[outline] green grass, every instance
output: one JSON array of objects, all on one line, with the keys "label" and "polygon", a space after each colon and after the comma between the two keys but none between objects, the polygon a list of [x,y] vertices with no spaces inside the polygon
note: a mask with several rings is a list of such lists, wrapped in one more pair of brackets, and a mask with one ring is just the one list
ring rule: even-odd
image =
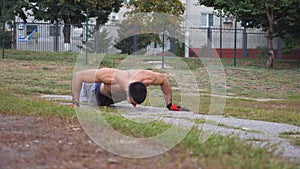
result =
[{"label": "green grass", "polygon": [[[7,60],[0,60],[0,76],[3,77],[0,83],[0,112],[3,114],[16,114],[34,116],[40,116],[59,117],[68,120],[76,121],[76,113],[71,107],[58,104],[52,101],[43,100],[38,97],[42,94],[71,94],[70,86],[75,63],[77,59],[77,54],[72,53],[39,52],[21,51],[6,51]],[[300,79],[299,61],[276,61],[275,65],[275,69],[267,69],[263,67],[265,63],[263,60],[238,59],[238,67],[233,67],[230,59],[222,59],[227,80],[228,93],[234,96],[245,96],[253,98],[279,98],[284,100],[275,101],[261,102],[238,99],[227,99],[225,109],[223,115],[228,116],[234,116],[240,118],[261,120],[292,124],[300,126],[300,89],[299,85]],[[196,129],[192,129],[185,139],[174,149],[184,156],[189,156],[198,160],[200,164],[204,164],[209,168],[297,168],[296,164],[283,159],[279,156],[273,155],[276,147],[270,146],[262,148],[255,147],[236,138],[231,136],[224,137],[215,135],[209,138],[207,142],[200,144],[198,140],[200,132]],[[139,124],[123,118],[119,115],[111,112],[113,111],[105,108],[103,115],[108,122],[118,131],[126,135],[137,137],[148,137],[153,136],[164,131],[171,126],[160,122],[153,122],[145,124]],[[188,64],[196,75],[197,82],[200,87],[201,93],[210,94],[210,87],[206,71],[199,59],[186,59],[182,59]],[[96,67],[114,67],[120,64],[125,57],[122,55],[112,55],[104,58],[98,66],[98,60],[89,60],[89,62],[94,63]],[[201,102],[200,107],[197,112],[207,114],[210,106],[210,96],[201,96],[200,100]],[[173,94],[173,102],[181,103],[179,90],[175,90]],[[155,104],[164,106],[159,99],[156,103],[148,99],[146,104]],[[298,138],[293,140],[296,146],[299,142]],[[172,80],[172,86],[177,86],[176,81]],[[192,100],[190,105],[193,106]],[[203,121],[198,120],[199,123]]]},{"label": "green grass", "polygon": [[[201,131],[197,129],[193,128],[180,144],[176,146],[173,150],[179,153],[183,156],[188,156],[192,158],[197,159],[200,164],[209,166],[213,168],[242,168],[247,169],[256,168],[260,168],[264,169],[268,168],[272,169],[276,168],[281,169],[287,168],[288,169],[297,168],[297,164],[292,163],[280,158],[272,153],[277,149],[270,145],[263,148],[259,148],[246,143],[245,141],[241,141],[234,137],[226,137],[215,135],[211,136],[205,143],[198,143],[199,135]],[[40,100],[29,97],[23,97],[2,91],[0,92],[1,98],[0,112],[8,114],[15,114],[35,116],[42,116],[57,117],[72,121],[76,120],[76,115],[74,109],[67,106],[63,106],[49,101]],[[138,124],[123,118],[119,115],[112,112],[112,110],[108,110],[102,114],[112,127],[124,135],[132,136],[141,138],[153,136],[169,128],[169,125],[159,122],[155,122],[144,124]]]},{"label": "green grass", "polygon": [[[226,137],[214,135],[208,139],[205,143],[201,144],[197,141],[199,135],[201,131],[193,129],[182,142],[179,147],[188,147],[187,150],[191,155],[193,157],[200,157],[207,163],[214,161],[213,168],[241,168],[245,169],[260,168],[276,168],[280,169],[285,168],[292,168],[297,167],[289,164],[289,162],[282,160],[276,160],[277,157],[272,153],[277,149],[273,146],[269,145],[265,147],[267,149],[258,148],[251,145],[244,142],[246,141],[237,141],[237,138],[233,137]],[[210,158],[212,160],[206,160]]]},{"label": "green grass", "polygon": [[37,116],[41,116],[54,117],[63,118],[69,120],[75,120],[76,115],[74,109],[69,106],[66,106],[58,104],[48,101],[39,99],[24,95],[15,94],[5,91],[0,90],[1,101],[0,108],[0,112],[3,114],[12,114],[12,115],[16,114],[20,115]]},{"label": "green grass", "polygon": [[[265,61],[257,59],[240,59],[240,64],[236,67],[230,66],[231,59],[222,59],[226,76],[226,88],[229,95],[253,98],[267,98],[284,99],[280,101],[259,102],[240,99],[227,99],[225,109],[223,115],[249,119],[272,121],[291,124],[300,125],[300,114],[298,110],[300,109],[300,89],[299,85],[300,79],[300,70],[298,61],[276,61],[277,69],[267,69],[263,67],[253,67],[253,65]],[[0,90],[23,95],[39,96],[41,94],[63,94],[70,95],[70,86],[76,60],[77,53],[36,52],[28,51],[6,51],[7,59],[0,62],[1,66],[0,76],[4,77],[0,82]],[[200,59],[191,59],[181,58],[192,70],[195,76],[200,91],[204,94],[209,94],[211,89],[208,75]],[[195,112],[205,114],[209,113],[210,97],[201,95],[200,100],[200,108],[194,107],[196,99],[191,97],[190,101],[182,100],[180,90],[173,90],[173,102],[179,104],[186,101],[185,105]],[[107,55],[101,54],[100,57],[89,56],[90,67],[109,67],[118,66],[126,56],[124,55]],[[150,88],[153,92],[158,94],[147,100],[145,105],[164,106],[162,96],[159,89]],[[144,60],[158,60],[160,58],[144,56],[138,56]],[[171,58],[166,58],[166,64],[175,64]],[[175,80],[170,78],[172,87],[178,86]],[[79,59],[85,59],[85,55],[80,55]],[[180,64],[176,66],[180,70]],[[131,64],[129,59],[126,63]],[[157,69],[163,72],[164,70]]]},{"label": "green grass", "polygon": [[104,118],[110,125],[113,128],[117,131],[125,134],[128,136],[138,138],[147,138],[155,136],[165,131],[172,126],[169,125],[161,122],[156,121],[148,123],[137,123],[128,119],[126,119],[122,117],[118,114],[112,113],[103,113],[102,115]]},{"label": "green grass", "polygon": [[16,92],[20,94],[35,94],[39,93],[52,94],[70,94],[70,82],[72,78],[72,74],[73,70],[72,64],[68,64],[59,62],[35,61],[29,61],[9,60],[5,60],[0,62],[1,66],[1,71],[0,73],[1,77],[5,77],[0,81],[0,86],[2,90],[6,90],[10,91],[14,93]]},{"label": "green grass", "polygon": [[222,115],[228,116],[232,116],[240,118],[256,120],[268,121],[275,122],[291,124],[300,126],[300,115],[299,111],[300,107],[298,99],[294,100],[290,99],[291,100],[275,101],[261,102],[245,100],[229,99],[228,99],[225,107],[224,114]]},{"label": "green grass", "polygon": [[292,145],[300,147],[300,132],[298,131],[288,131],[280,133],[279,132],[279,136],[286,139],[290,139],[289,140]]},{"label": "green grass", "polygon": [[25,61],[34,61],[51,62],[62,63],[60,62],[69,63],[75,63],[78,55],[77,53],[69,52],[45,52],[29,51],[23,50],[25,51],[19,50],[5,50],[5,59],[9,59]]}]

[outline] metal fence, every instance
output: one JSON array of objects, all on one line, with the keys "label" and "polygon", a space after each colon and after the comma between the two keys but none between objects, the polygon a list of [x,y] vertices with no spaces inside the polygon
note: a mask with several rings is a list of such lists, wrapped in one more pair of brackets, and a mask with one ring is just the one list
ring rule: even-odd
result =
[{"label": "metal fence", "polygon": [[64,40],[63,25],[56,24],[34,23],[25,24],[21,23],[16,23],[16,31],[14,37],[15,40],[14,49],[21,50],[44,51],[65,51],[65,48],[70,51],[79,52],[82,45],[83,38],[82,36],[82,32],[77,30],[78,29],[72,26],[71,38],[70,36],[71,41],[70,45],[65,47],[64,43],[65,39]]},{"label": "metal fence", "polygon": [[[48,51],[66,51],[81,52],[86,46],[85,40],[95,41],[95,36],[91,33],[95,30],[95,25],[88,25],[83,24],[81,25],[71,26],[70,37],[70,44],[64,44],[64,24],[36,23],[15,23],[11,32],[13,38],[4,40],[8,43],[11,43],[11,47],[16,50]],[[222,57],[223,56],[232,55],[232,51],[234,46],[234,29],[216,28],[191,27],[189,30],[189,46],[194,52],[194,56],[200,56],[201,49],[206,48],[216,49],[217,53]],[[242,52],[238,53],[243,57],[255,57],[255,53],[251,52],[251,50],[256,50],[257,47],[266,46],[266,39],[264,33],[256,29],[237,29],[237,49]],[[118,53],[121,51],[114,47],[115,43],[119,36],[117,30],[119,26],[113,25],[101,26],[100,32],[106,31],[110,40],[109,44],[103,45],[96,45],[95,48],[105,48],[105,50],[95,49],[98,51],[109,53]],[[151,50],[155,49],[155,53],[161,52],[161,46],[154,45],[150,45],[147,49]],[[164,46],[166,51],[171,47],[170,42],[167,39]],[[275,49],[279,46],[276,39],[274,42]],[[182,28],[183,33],[186,28]],[[133,43],[138,44],[138,41]],[[133,26],[132,29],[134,31]]]}]

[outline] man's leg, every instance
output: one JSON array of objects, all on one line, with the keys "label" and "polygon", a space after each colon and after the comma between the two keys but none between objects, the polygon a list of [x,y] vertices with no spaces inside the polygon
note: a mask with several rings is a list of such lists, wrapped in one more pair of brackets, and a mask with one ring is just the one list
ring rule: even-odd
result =
[{"label": "man's leg", "polygon": [[[97,105],[97,103],[95,93],[95,83],[83,83],[81,92],[84,99],[86,99],[86,100],[88,103],[89,104],[93,106]],[[80,97],[81,99],[81,94]]]},{"label": "man's leg", "polygon": [[84,81],[82,84],[82,88],[80,94],[80,102],[87,102],[88,100],[86,92],[86,84]]},{"label": "man's leg", "polygon": [[102,84],[100,83],[96,83],[95,86],[95,93],[98,106],[108,106],[115,103],[114,102],[114,101],[101,93],[100,90]]}]

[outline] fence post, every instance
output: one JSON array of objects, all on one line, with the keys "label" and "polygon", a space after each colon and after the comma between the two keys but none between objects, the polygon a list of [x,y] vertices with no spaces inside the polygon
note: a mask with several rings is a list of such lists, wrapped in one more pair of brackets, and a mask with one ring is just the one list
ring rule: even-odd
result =
[{"label": "fence post", "polygon": [[58,37],[59,33],[57,32],[59,31],[58,27],[59,29],[58,24],[58,20],[57,18],[55,25],[55,35],[54,46],[54,50],[56,53],[59,49],[59,38]]},{"label": "fence post", "polygon": [[85,22],[86,26],[85,24],[86,28],[86,32],[84,33],[86,33],[85,37],[86,35],[85,43],[86,47],[85,54],[85,61],[87,65],[88,63],[88,49],[87,51],[88,47],[88,40],[89,32],[88,31],[89,27],[88,23],[89,19],[89,14],[88,16],[89,10],[90,9],[86,8],[86,24]]},{"label": "fence post", "polygon": [[246,58],[247,56],[247,37],[246,26],[243,30],[243,38],[242,45],[243,51],[242,49],[243,53],[242,51],[243,58]]},{"label": "fence post", "polygon": [[208,57],[212,57],[212,31],[211,27],[208,27],[207,32],[207,46],[208,44],[207,48],[208,46],[207,51],[208,53]]},{"label": "fence post", "polygon": [[163,53],[162,58],[162,69],[164,69],[164,65],[165,59],[164,61],[165,57],[164,59],[165,55],[165,19],[163,15],[163,17],[162,20],[163,18],[162,23],[162,37],[163,35],[162,39],[163,38],[162,42],[163,40],[162,45],[162,55]]},{"label": "fence post", "polygon": [[12,49],[16,50],[14,49],[18,48],[16,47],[17,41],[16,43],[17,37],[16,33],[17,35],[16,27],[17,29],[16,23],[14,18],[13,25],[13,44]]},{"label": "fence post", "polygon": [[3,25],[2,23],[2,59],[4,59],[5,55],[4,51],[5,45],[5,22],[6,22],[4,13],[5,7],[5,0],[3,0],[2,5],[2,14],[1,12],[2,21]]},{"label": "fence post", "polygon": [[222,58],[222,50],[223,36],[222,38],[223,34],[222,36],[223,31],[222,33],[223,29],[223,24],[222,17],[220,17],[220,31],[219,29],[220,33],[220,36],[219,34],[220,38],[220,48],[219,57]]},{"label": "fence post", "polygon": [[190,29],[189,23],[190,7],[190,3],[189,1],[191,0],[186,0],[186,6],[185,21],[185,41],[184,56],[185,58],[189,58],[190,56],[190,31],[189,33]]},{"label": "fence post", "polygon": [[237,18],[235,18],[235,22],[234,33],[234,66],[236,66],[237,52]]}]

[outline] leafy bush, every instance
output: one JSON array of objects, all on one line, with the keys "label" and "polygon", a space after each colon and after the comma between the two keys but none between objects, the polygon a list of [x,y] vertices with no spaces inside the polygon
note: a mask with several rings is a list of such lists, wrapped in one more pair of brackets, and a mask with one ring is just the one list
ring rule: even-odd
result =
[{"label": "leafy bush", "polygon": [[[12,42],[13,38],[12,33],[11,31],[5,31],[5,34],[4,39],[5,37],[5,42],[4,47],[7,49],[11,49],[12,47]],[[3,31],[1,27],[0,30],[1,28],[0,33],[0,37],[1,49],[3,45]]]},{"label": "leafy bush", "polygon": [[[137,34],[139,35],[135,35],[128,37],[123,38],[125,39],[120,39],[116,40],[116,44],[114,45],[117,49],[121,50],[121,54],[127,54],[129,55],[134,53],[140,50],[144,49],[149,45],[150,45],[153,39],[153,34]],[[136,40],[136,44],[135,42]]]},{"label": "leafy bush", "polygon": [[268,54],[268,47],[266,46],[259,46],[256,48],[258,51],[257,57],[260,58],[267,58]]},{"label": "leafy bush", "polygon": [[169,38],[171,43],[170,50],[168,50],[176,55],[176,56],[183,57],[185,52],[185,44],[182,42],[174,38],[171,37]]}]

